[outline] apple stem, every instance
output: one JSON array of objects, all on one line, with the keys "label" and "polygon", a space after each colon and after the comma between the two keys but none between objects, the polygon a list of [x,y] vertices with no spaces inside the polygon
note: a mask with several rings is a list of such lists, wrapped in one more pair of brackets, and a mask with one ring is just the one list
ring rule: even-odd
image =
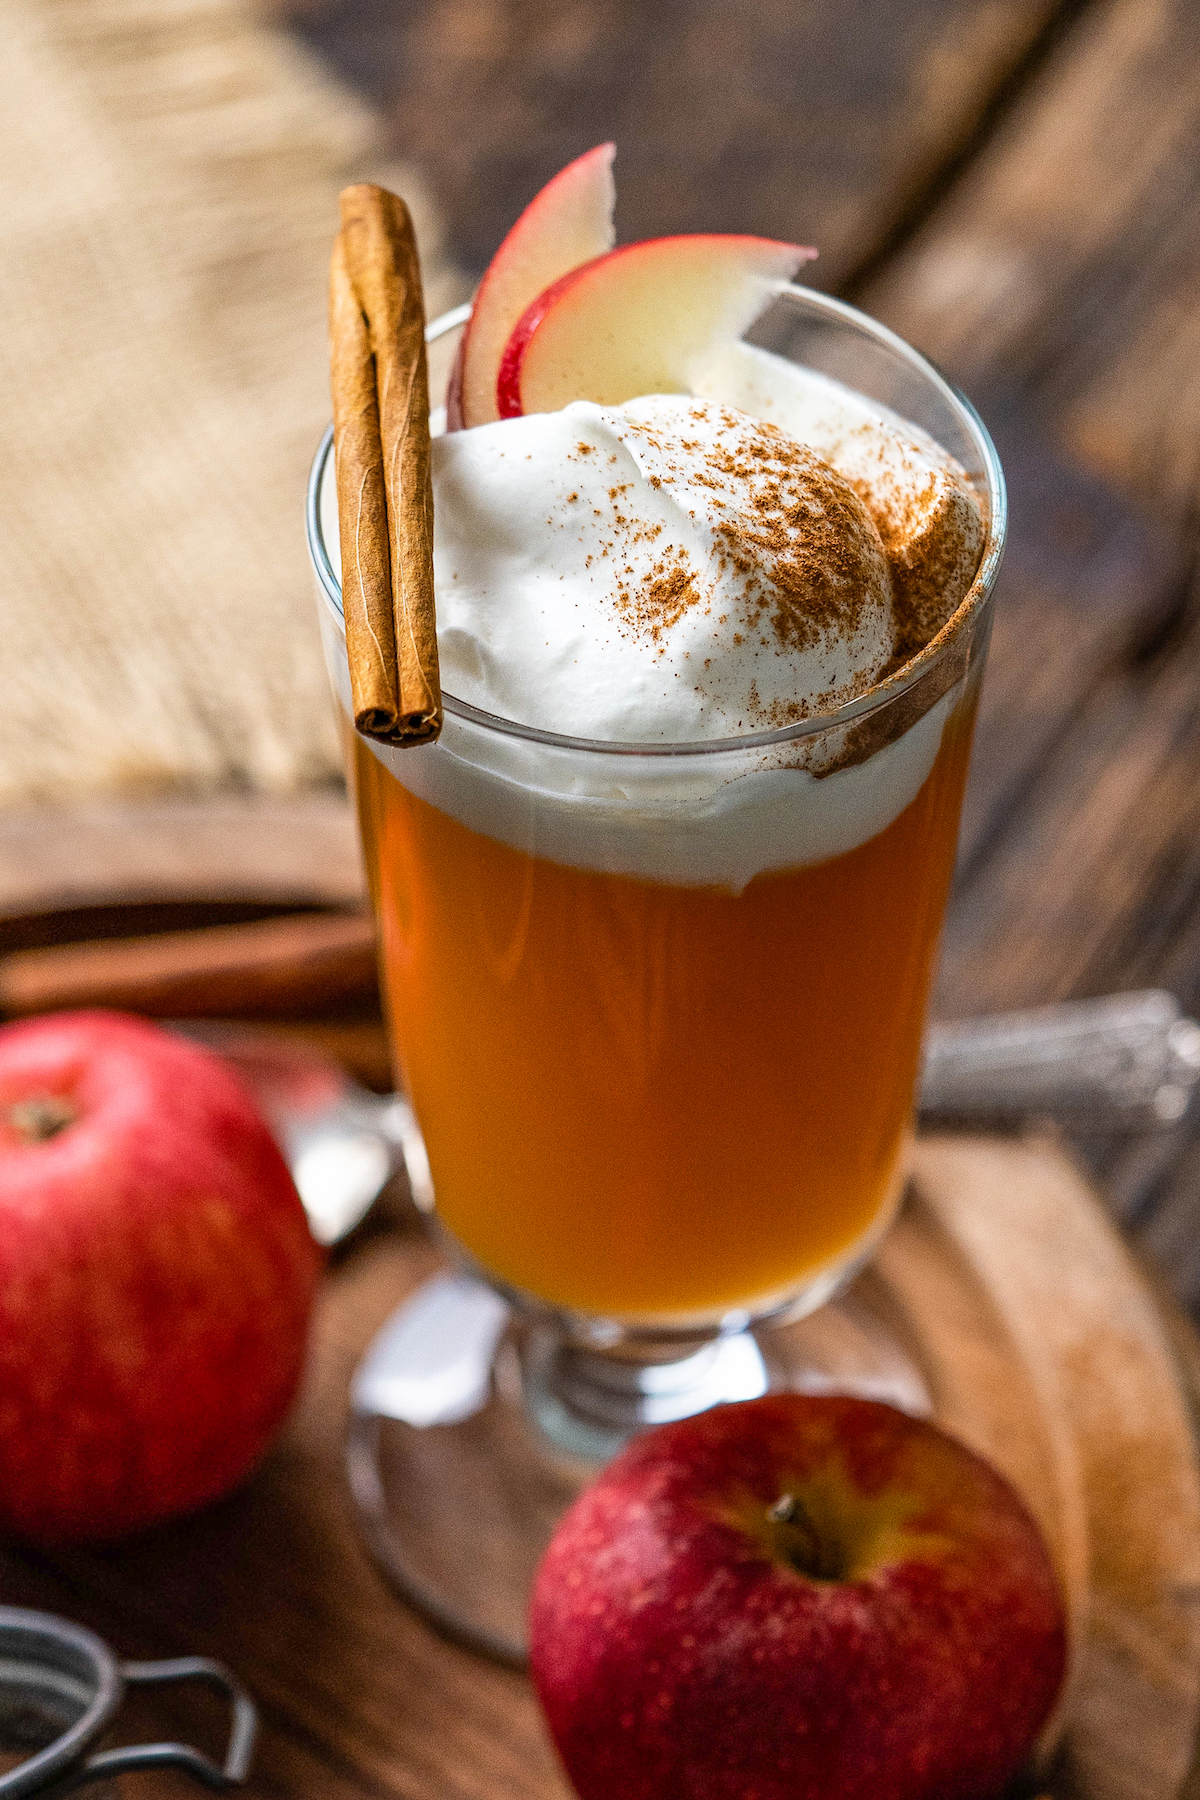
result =
[{"label": "apple stem", "polygon": [[42,1094],[14,1103],[7,1108],[7,1118],[11,1127],[26,1144],[34,1144],[48,1141],[72,1124],[77,1116],[75,1108],[63,1097],[50,1094]]},{"label": "apple stem", "polygon": [[776,1529],[774,1536],[778,1548],[795,1569],[812,1578],[822,1580],[836,1580],[841,1576],[840,1557],[823,1538],[811,1516],[794,1493],[785,1492],[767,1508],[767,1518]]}]

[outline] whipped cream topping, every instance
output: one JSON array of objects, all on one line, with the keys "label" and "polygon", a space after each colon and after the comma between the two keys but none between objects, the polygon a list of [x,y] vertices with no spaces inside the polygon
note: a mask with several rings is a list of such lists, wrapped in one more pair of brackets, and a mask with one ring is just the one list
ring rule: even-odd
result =
[{"label": "whipped cream topping", "polygon": [[985,529],[980,505],[961,467],[930,435],[859,393],[815,372],[739,340],[727,343],[694,378],[695,390],[775,425],[825,458],[860,495],[880,533],[893,581],[897,656],[904,660],[928,643],[950,618],[970,588],[982,554]]},{"label": "whipped cream topping", "polygon": [[[714,499],[728,500],[697,452],[671,448],[658,412],[675,421],[697,406],[696,398],[658,396],[609,409],[583,405],[457,433],[435,441],[437,599],[443,684],[447,692],[511,719],[598,740],[646,741],[646,704],[658,706],[656,733],[673,744],[771,726],[773,720],[725,708],[735,696],[765,712],[875,678],[902,640],[912,566],[949,516],[939,554],[947,583],[941,610],[954,611],[973,579],[983,532],[978,503],[956,462],[916,426],[823,374],[742,343],[729,346],[695,381],[714,406],[708,440],[687,429],[688,441],[720,449],[722,412],[737,407],[741,443],[755,415],[835,466],[875,522],[876,537],[858,532],[868,596],[855,616],[857,644],[847,649],[830,625],[839,608],[819,612],[827,627],[801,648],[770,643],[771,623],[789,584],[775,544],[759,597],[746,593]],[[417,751],[368,746],[406,788],[474,830],[555,862],[655,881],[739,891],[757,875],[842,855],[884,829],[914,798],[928,775],[961,688],[957,685],[866,758],[846,754],[853,726],[763,751],[740,747],[665,759],[562,749],[483,728],[448,711],[441,740]],[[660,561],[668,537],[709,582],[710,602],[687,605],[667,631],[631,575]],[[745,661],[716,677],[704,668],[705,634],[731,626],[730,643],[748,606],[760,629]],[[352,711],[341,619],[320,607],[329,665],[342,708]],[[329,457],[321,491],[322,538],[340,577],[333,457]],[[610,477],[597,483],[589,516],[578,516],[583,442]],[[627,544],[644,561],[615,563],[612,545],[662,523],[660,536]],[[503,596],[529,591],[513,614],[488,587],[488,568],[503,569]],[[891,597],[880,596],[876,543],[890,568]],[[638,503],[611,492],[627,480],[638,483]],[[583,617],[609,634],[583,644]],[[597,560],[625,583],[592,576]],[[734,612],[715,602],[726,580]],[[769,498],[758,523],[781,510]],[[479,611],[464,601],[475,582]],[[460,488],[467,509],[454,519]]]},{"label": "whipped cream topping", "polygon": [[603,408],[588,402],[445,435],[434,442],[435,568],[442,680],[447,689],[484,710],[564,734],[607,740],[686,742],[782,727],[841,704],[875,682],[893,656],[892,582],[880,534],[860,496],[825,460],[776,427],[713,401],[668,394]]}]

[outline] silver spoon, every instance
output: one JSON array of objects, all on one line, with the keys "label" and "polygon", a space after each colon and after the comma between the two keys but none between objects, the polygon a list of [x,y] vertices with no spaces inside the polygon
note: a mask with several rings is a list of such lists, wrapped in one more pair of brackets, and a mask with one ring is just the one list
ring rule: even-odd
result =
[{"label": "silver spoon", "polygon": [[432,1198],[424,1147],[408,1102],[399,1094],[379,1096],[352,1079],[340,1066],[311,1047],[264,1028],[224,1022],[175,1021],[171,1028],[221,1055],[250,1088],[289,1165],[316,1239],[328,1246],[347,1236],[360,1222],[389,1181],[403,1170],[416,1199]]},{"label": "silver spoon", "polygon": [[1144,990],[931,1026],[927,1035],[919,1101],[922,1117],[981,1121],[1047,1117],[1086,1133],[1151,1130],[1175,1124],[1184,1117],[1200,1073],[1200,1025],[1183,1015],[1176,997],[1163,990]]},{"label": "silver spoon", "polygon": [[[1172,1125],[1183,1117],[1200,1074],[1200,1026],[1184,1016],[1172,994],[1148,990],[932,1026],[927,1037],[919,1101],[921,1117],[975,1123],[1049,1117],[1085,1132],[1139,1131]],[[285,1154],[317,1240],[330,1246],[358,1226],[388,1181],[403,1169],[418,1207],[432,1209],[432,1186],[423,1144],[410,1108],[402,1095],[375,1095],[318,1052],[265,1029],[222,1022],[189,1021],[173,1027],[224,1056],[250,1087]]]}]

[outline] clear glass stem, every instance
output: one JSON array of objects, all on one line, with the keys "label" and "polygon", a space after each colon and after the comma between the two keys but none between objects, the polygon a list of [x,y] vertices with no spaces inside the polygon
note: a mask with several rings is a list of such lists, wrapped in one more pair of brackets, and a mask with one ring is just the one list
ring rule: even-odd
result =
[{"label": "clear glass stem", "polygon": [[581,1345],[545,1326],[527,1329],[521,1349],[522,1387],[532,1417],[557,1450],[598,1463],[613,1456],[630,1436],[648,1426],[684,1418],[723,1402],[754,1398],[766,1392],[771,1382],[756,1340],[745,1331],[687,1339],[628,1341],[605,1351]]}]

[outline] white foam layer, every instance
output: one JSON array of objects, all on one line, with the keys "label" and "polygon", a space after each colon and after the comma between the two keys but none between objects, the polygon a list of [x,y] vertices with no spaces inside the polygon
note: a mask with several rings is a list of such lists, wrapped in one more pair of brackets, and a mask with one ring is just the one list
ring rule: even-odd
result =
[{"label": "white foam layer", "polygon": [[[370,749],[406,789],[474,831],[560,864],[676,885],[716,887],[739,893],[755,875],[820,862],[854,849],[882,831],[915,797],[932,767],[956,693],[951,690],[904,734],[866,760],[821,777],[804,768],[778,766],[779,751],[719,751],[664,757],[567,750],[487,729],[449,713],[438,743],[400,751],[366,739]],[[349,718],[352,711],[343,633],[325,601],[320,614],[338,699]]]},{"label": "white foam layer", "polygon": [[[863,761],[832,769],[844,747],[845,731],[765,751],[738,749],[665,756],[570,750],[480,726],[449,713],[437,744],[399,752],[373,742],[368,745],[405,788],[474,831],[561,864],[677,885],[714,886],[738,893],[757,874],[816,863],[847,852],[877,835],[914,799],[932,769],[948,716],[961,692],[955,687],[902,734]],[[880,417],[880,409],[827,378],[756,350],[753,380],[764,379],[763,357],[784,371],[793,414],[785,427],[800,436],[798,414]],[[352,713],[342,625],[323,599],[320,610],[330,668],[340,703]],[[340,576],[333,457],[327,459],[319,505],[323,535],[335,570]],[[446,625],[439,592],[439,640]],[[569,735],[585,736],[576,723]]]}]

